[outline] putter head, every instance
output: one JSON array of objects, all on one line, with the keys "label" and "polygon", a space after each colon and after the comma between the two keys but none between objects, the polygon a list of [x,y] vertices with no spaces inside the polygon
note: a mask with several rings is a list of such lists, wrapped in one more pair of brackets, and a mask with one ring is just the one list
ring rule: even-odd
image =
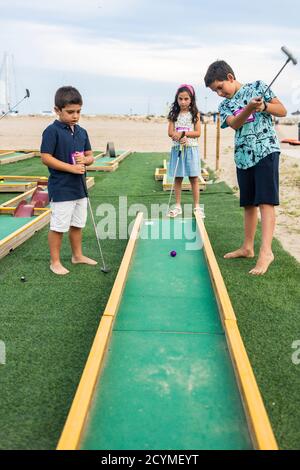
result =
[{"label": "putter head", "polygon": [[101,267],[101,271],[106,274],[110,272],[111,270],[111,269],[105,266],[106,267]]},{"label": "putter head", "polygon": [[25,94],[26,98],[28,98],[30,97],[30,93],[29,89],[26,89],[26,96]]},{"label": "putter head", "polygon": [[287,56],[289,60],[293,62],[294,66],[295,65],[297,64],[297,60],[288,49],[284,46],[282,46],[281,49]]}]

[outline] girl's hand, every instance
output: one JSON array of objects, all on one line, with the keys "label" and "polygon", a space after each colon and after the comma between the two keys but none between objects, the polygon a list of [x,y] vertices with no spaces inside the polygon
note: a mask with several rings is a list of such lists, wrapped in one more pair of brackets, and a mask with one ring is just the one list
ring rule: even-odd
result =
[{"label": "girl's hand", "polygon": [[179,141],[181,136],[181,132],[174,132],[174,134],[172,136],[172,140],[177,141]]},{"label": "girl's hand", "polygon": [[78,174],[85,174],[86,168],[85,170],[85,165],[83,164],[78,163],[74,165],[70,165],[71,169],[71,173]]},{"label": "girl's hand", "polygon": [[182,145],[186,145],[187,143],[187,137],[185,136],[181,139],[180,140],[180,144]]}]

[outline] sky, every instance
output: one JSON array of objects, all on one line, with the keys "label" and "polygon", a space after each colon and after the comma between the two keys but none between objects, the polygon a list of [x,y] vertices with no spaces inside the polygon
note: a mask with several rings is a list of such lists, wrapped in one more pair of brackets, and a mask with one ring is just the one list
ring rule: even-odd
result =
[{"label": "sky", "polygon": [[[226,60],[232,67],[239,81],[245,83],[260,79],[269,84],[286,60],[280,48],[285,44],[300,60],[300,0],[252,0],[248,2],[238,0],[107,0],[53,0],[46,2],[39,0],[0,0],[0,65],[5,51],[14,57],[16,89],[15,103],[24,96],[27,87],[32,95],[19,106],[20,113],[36,113],[53,108],[53,99],[56,89],[64,85],[72,85],[79,89],[84,99],[83,113],[96,114],[165,114],[168,106],[173,102],[177,88],[182,83],[190,83],[195,87],[198,107],[203,112],[216,110],[220,102],[218,97],[205,87],[203,78],[210,63],[219,59]],[[295,66],[289,63],[272,88],[290,112],[300,109],[300,65]]]}]

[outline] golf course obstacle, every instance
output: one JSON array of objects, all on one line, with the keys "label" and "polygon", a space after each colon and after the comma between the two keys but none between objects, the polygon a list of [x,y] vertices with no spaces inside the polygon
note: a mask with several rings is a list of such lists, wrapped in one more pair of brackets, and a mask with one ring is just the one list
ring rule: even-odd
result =
[{"label": "golf course obstacle", "polygon": [[21,149],[23,150],[0,150],[0,165],[2,165],[12,163],[23,160],[26,160],[32,158],[36,156],[40,156],[40,152],[37,150],[25,150]]},{"label": "golf course obstacle", "polygon": [[[277,449],[275,438],[238,328],[237,321],[202,219],[197,214],[195,219],[163,219],[143,220],[143,215],[138,213],[113,288],[103,314],[57,448],[59,450],[84,449],[110,450],[244,449]],[[196,240],[199,244],[198,248],[188,249],[186,244]],[[166,230],[170,230],[170,238],[160,236]],[[170,250],[177,253],[175,257],[170,256]]]},{"label": "golf course obstacle", "polygon": [[88,166],[87,171],[103,171],[112,172],[117,170],[120,163],[128,156],[132,153],[131,149],[126,151],[119,151],[115,153],[116,157],[113,157],[108,154],[104,153],[94,154],[95,161],[92,165]]}]

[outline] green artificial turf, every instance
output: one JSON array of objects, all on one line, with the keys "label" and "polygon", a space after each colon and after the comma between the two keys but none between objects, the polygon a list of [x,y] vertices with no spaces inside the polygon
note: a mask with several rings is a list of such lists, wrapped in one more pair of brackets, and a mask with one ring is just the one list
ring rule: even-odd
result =
[{"label": "green artificial turf", "polygon": [[[45,228],[0,261],[0,340],[6,344],[6,365],[0,365],[0,449],[54,449],[59,438],[91,346],[102,313],[106,304],[128,240],[105,240],[101,242],[106,261],[112,269],[111,274],[103,275],[98,267],[72,266],[70,262],[70,247],[66,236],[62,248],[62,261],[70,271],[69,276],[59,277],[49,272],[48,261],[47,228]],[[292,343],[300,338],[299,316],[300,294],[299,285],[300,265],[284,251],[278,241],[273,242],[276,261],[265,276],[257,278],[247,275],[255,260],[223,260],[223,253],[239,246],[243,237],[243,216],[238,201],[227,186],[222,183],[209,185],[206,192],[201,194],[201,202],[205,204],[206,219],[205,223],[237,316],[240,328],[280,449],[300,449],[300,443],[300,366],[292,364]],[[128,195],[128,205],[134,203],[146,206],[150,216],[150,203],[168,203],[169,193],[162,192],[162,183],[154,180],[154,171],[168,154],[133,154],[122,162],[115,173],[91,173],[97,184],[89,191],[95,215],[99,203],[115,204],[118,218],[118,195]],[[48,176],[48,170],[37,157],[1,167],[1,174],[32,175]],[[83,246],[86,254],[98,260],[99,256],[92,227],[89,220],[84,232]],[[183,203],[191,203],[191,193],[183,193]],[[259,246],[260,232],[256,240],[256,254]],[[28,282],[21,282],[20,277],[25,276]],[[128,219],[129,224],[134,218],[133,213]],[[10,193],[4,201],[14,196]],[[96,215],[96,223],[101,219]]]}]

